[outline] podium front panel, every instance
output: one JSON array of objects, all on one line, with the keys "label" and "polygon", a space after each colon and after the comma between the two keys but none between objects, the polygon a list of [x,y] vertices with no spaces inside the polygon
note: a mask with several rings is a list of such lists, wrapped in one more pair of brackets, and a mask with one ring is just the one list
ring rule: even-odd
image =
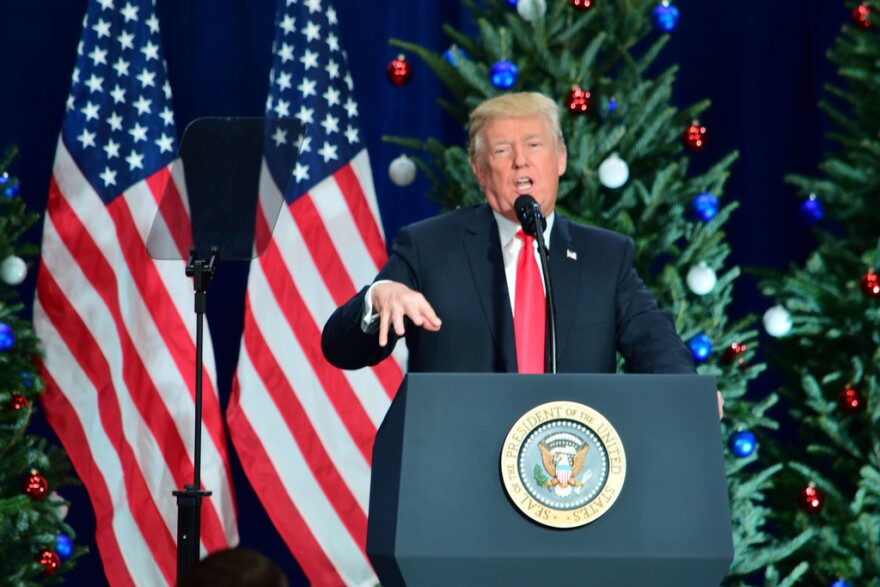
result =
[{"label": "podium front panel", "polygon": [[[644,585],[718,585],[733,557],[730,517],[714,379],[700,376],[644,375],[409,374],[380,430],[374,452],[368,552],[384,585],[532,585],[573,579],[579,585],[623,586]],[[530,520],[509,500],[500,475],[501,447],[512,425],[527,411],[548,401],[574,401],[600,412],[618,433],[626,454],[626,477],[616,502],[600,518],[573,529],[553,529]]]}]

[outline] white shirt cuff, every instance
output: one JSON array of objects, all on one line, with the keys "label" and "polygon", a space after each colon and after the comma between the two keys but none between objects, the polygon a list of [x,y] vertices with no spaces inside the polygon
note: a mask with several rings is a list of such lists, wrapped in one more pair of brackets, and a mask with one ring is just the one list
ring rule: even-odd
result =
[{"label": "white shirt cuff", "polygon": [[391,280],[380,280],[373,283],[366,292],[364,300],[364,310],[360,325],[362,331],[367,334],[372,334],[378,331],[379,325],[378,314],[373,315],[372,302],[372,294],[374,287],[380,284],[389,282]]}]

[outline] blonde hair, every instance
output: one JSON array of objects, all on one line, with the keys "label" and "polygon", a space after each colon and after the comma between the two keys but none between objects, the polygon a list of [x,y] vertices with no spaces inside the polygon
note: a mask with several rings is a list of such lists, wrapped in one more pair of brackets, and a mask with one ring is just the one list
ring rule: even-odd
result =
[{"label": "blonde hair", "polygon": [[552,100],[539,92],[521,92],[505,94],[484,101],[471,112],[469,122],[468,156],[471,163],[475,164],[481,152],[482,144],[481,131],[485,125],[497,118],[519,118],[542,117],[550,124],[551,130],[557,140],[557,148],[564,148],[564,140],[559,121],[559,106]]}]

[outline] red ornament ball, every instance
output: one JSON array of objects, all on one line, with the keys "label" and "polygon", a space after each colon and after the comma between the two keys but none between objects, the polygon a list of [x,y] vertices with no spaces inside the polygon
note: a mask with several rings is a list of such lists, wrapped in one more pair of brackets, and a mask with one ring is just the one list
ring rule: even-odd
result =
[{"label": "red ornament ball", "polygon": [[875,298],[880,297],[880,278],[877,273],[874,273],[873,270],[869,270],[861,279],[861,286],[864,295],[869,298]]},{"label": "red ornament ball", "polygon": [[585,12],[590,9],[593,5],[593,0],[569,0],[570,6],[578,11]]},{"label": "red ornament ball", "polygon": [[865,401],[861,392],[848,384],[838,395],[838,403],[841,410],[842,411],[847,414],[853,414],[865,408]]},{"label": "red ornament ball", "polygon": [[397,87],[401,87],[409,83],[413,76],[413,69],[410,63],[408,63],[403,55],[399,55],[396,59],[392,60],[386,69],[386,74],[390,82]]},{"label": "red ornament ball", "polygon": [[29,407],[29,403],[28,399],[23,396],[19,394],[13,394],[8,403],[6,407],[10,410],[19,410],[24,409]]},{"label": "red ornament ball", "polygon": [[806,488],[801,491],[799,501],[800,508],[810,515],[818,513],[822,508],[824,504],[824,495],[811,482]]},{"label": "red ornament ball", "polygon": [[743,355],[747,349],[747,345],[737,342],[735,342],[726,348],[722,356],[725,363],[732,364],[736,361],[738,362],[740,366],[744,366],[746,360],[740,355]]},{"label": "red ornament ball", "polygon": [[570,92],[566,100],[566,105],[569,111],[574,114],[587,114],[593,110],[593,100],[590,92],[587,92],[576,86],[574,86]]},{"label": "red ornament ball", "polygon": [[45,498],[48,493],[49,485],[45,478],[40,475],[35,471],[31,471],[30,475],[26,477],[22,484],[22,491],[34,500],[41,500]]},{"label": "red ornament ball", "polygon": [[696,121],[694,121],[685,129],[680,138],[685,147],[693,151],[700,151],[705,147],[707,136],[707,131],[706,127],[701,125]]},{"label": "red ornament ball", "polygon": [[61,564],[61,560],[57,553],[50,550],[43,550],[36,557],[37,562],[43,566],[44,574],[49,575],[53,575],[60,570]]},{"label": "red ornament ball", "polygon": [[868,17],[871,11],[869,5],[865,2],[863,2],[852,11],[852,19],[856,27],[862,29],[867,29],[871,27],[871,23]]}]

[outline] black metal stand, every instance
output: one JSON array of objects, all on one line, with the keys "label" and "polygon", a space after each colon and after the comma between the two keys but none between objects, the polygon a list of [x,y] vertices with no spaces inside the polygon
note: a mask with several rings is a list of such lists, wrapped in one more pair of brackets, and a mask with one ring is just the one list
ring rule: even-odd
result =
[{"label": "black metal stand", "polygon": [[202,499],[213,494],[208,490],[200,490],[202,399],[202,363],[204,316],[206,309],[206,290],[220,261],[219,251],[217,247],[211,247],[211,256],[207,263],[199,257],[196,247],[191,247],[185,275],[193,277],[194,299],[194,307],[197,319],[196,344],[195,415],[194,438],[194,477],[193,484],[185,486],[185,490],[174,490],[173,495],[177,497],[178,513],[177,554],[177,575],[178,581],[188,569],[199,561],[200,547],[200,514]]},{"label": "black metal stand", "polygon": [[553,293],[549,270],[548,252],[542,231],[538,231],[538,235],[536,238],[546,290],[546,316],[547,320],[546,341],[545,372],[557,374],[557,350],[556,317],[555,299]]}]

